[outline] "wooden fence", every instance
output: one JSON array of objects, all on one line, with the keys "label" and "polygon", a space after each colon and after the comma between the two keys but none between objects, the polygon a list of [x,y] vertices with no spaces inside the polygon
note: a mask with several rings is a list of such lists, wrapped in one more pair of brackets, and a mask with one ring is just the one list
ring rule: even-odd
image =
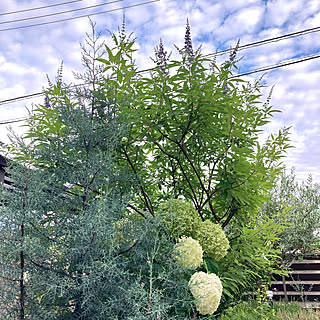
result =
[{"label": "wooden fence", "polygon": [[290,267],[290,271],[288,277],[275,276],[275,281],[272,282],[273,300],[277,301],[281,300],[286,301],[295,301],[302,306],[307,308],[320,309],[320,254],[309,254],[311,255],[306,255],[300,260],[293,261]]}]

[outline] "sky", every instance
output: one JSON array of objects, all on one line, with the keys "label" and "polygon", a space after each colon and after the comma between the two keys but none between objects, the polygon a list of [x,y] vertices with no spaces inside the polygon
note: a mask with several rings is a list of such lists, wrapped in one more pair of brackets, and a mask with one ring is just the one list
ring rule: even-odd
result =
[{"label": "sky", "polygon": [[[91,19],[96,23],[96,30],[101,33],[103,40],[110,44],[110,34],[106,31],[117,32],[125,14],[126,30],[135,34],[138,51],[136,58],[137,65],[142,69],[153,67],[153,61],[148,57],[153,56],[155,47],[161,38],[166,50],[175,56],[176,52],[175,45],[183,47],[186,20],[189,19],[194,47],[202,46],[202,53],[207,54],[233,47],[239,39],[241,45],[313,28],[320,27],[320,1],[316,0],[190,0],[162,0],[150,3],[150,0],[126,0],[118,1],[94,0],[6,0],[0,2],[0,141],[8,143],[8,125],[3,122],[28,116],[28,111],[32,106],[43,102],[43,96],[11,102],[1,103],[2,101],[40,92],[48,85],[47,76],[53,81],[63,60],[63,76],[65,83],[74,82],[72,71],[82,72],[80,44],[90,30],[89,17],[74,19],[75,17],[91,15]],[[266,86],[263,92],[265,98],[273,85],[274,86],[271,103],[274,108],[283,111],[276,114],[266,128],[266,134],[275,132],[284,127],[291,127],[291,143],[294,148],[288,150],[284,163],[288,168],[295,167],[297,180],[304,180],[311,173],[315,182],[320,182],[320,58],[310,60],[271,70],[264,74],[263,81]],[[237,56],[242,58],[237,65],[241,73],[272,65],[276,65],[287,60],[306,57],[320,53],[320,32],[314,32],[300,36],[283,40],[240,51]],[[15,132],[22,134],[25,129],[22,121],[10,124]],[[254,73],[243,78],[251,82],[260,77],[263,73]],[[27,26],[71,18],[71,20],[30,27]],[[51,7],[36,10],[31,9],[50,5]],[[81,10],[89,5],[93,8]],[[11,12],[29,10],[19,13]],[[58,6],[52,5],[66,3]]]}]

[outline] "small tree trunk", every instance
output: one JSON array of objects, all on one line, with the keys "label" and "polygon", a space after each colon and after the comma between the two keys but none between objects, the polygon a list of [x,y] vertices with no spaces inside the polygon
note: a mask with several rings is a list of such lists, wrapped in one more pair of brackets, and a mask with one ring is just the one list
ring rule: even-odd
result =
[{"label": "small tree trunk", "polygon": [[282,275],[282,280],[284,295],[286,305],[288,302],[288,297],[286,283],[284,275]]},{"label": "small tree trunk", "polygon": [[[23,320],[25,319],[25,296],[24,277],[24,253],[22,249],[20,252],[20,270],[21,268],[20,283],[20,319]],[[24,232],[24,226],[22,223],[21,230],[21,234],[23,240]]]}]

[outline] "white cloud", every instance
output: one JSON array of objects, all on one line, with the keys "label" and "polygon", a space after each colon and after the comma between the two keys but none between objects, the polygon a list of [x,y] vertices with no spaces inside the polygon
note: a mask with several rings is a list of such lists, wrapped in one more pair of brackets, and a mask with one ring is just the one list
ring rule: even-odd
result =
[{"label": "white cloud", "polygon": [[299,0],[292,0],[288,1],[284,0],[268,0],[267,5],[266,24],[271,25],[281,26],[290,20],[291,20],[291,17],[295,16],[297,20],[300,20],[304,13],[307,6],[308,6],[308,2],[304,2]]},{"label": "white cloud", "polygon": [[[149,57],[153,55],[153,47],[162,39],[167,51],[177,55],[172,43],[183,47],[186,18],[190,20],[192,37],[195,48],[202,42],[204,54],[227,48],[239,39],[244,44],[304,29],[319,26],[320,1],[316,0],[303,1],[299,0],[232,0],[228,1],[212,0],[162,0],[156,3],[125,10],[128,32],[133,31],[137,37],[137,45],[139,52],[137,63],[143,69],[153,65]],[[81,19],[57,24],[5,32],[0,32],[0,100],[41,91],[47,83],[46,74],[53,80],[62,60],[64,61],[64,73],[66,82],[72,80],[72,71],[81,69],[79,42],[83,42],[85,32],[90,32],[88,19]],[[318,88],[320,81],[320,61],[314,60],[271,71],[266,75],[265,80],[268,86],[275,85],[272,103],[275,108],[282,110],[283,114],[276,114],[268,127],[268,132],[276,131],[283,126],[292,126],[292,142],[296,148],[289,150],[286,164],[295,166],[299,177],[304,178],[308,172],[313,173],[319,181],[320,145],[319,128],[320,110],[319,106],[320,96]],[[316,33],[288,40],[274,43],[239,52],[239,56],[245,56],[239,64],[241,72],[273,64],[298,56],[305,56],[320,51],[319,34]],[[106,29],[117,32],[117,27],[121,26],[123,13],[121,9],[112,13],[92,16],[93,20],[97,22],[97,29],[102,31],[105,39],[111,39]],[[32,102],[42,101],[43,97],[37,99],[25,100],[12,104],[0,105],[0,120],[20,117],[27,114],[25,105],[30,107]],[[31,0],[27,1],[9,0],[0,2],[0,12],[4,12],[51,4],[50,0]],[[42,10],[42,14],[102,3],[102,0],[87,0],[80,3]],[[131,0],[109,6],[104,6],[91,11],[101,11],[137,3]],[[0,127],[0,140],[6,140],[5,125]],[[26,16],[25,14],[6,16],[7,20]],[[63,18],[63,15],[41,20],[46,21]],[[258,78],[260,73],[247,78]],[[81,13],[74,13],[67,16],[75,16]],[[28,16],[41,13],[36,11]]]},{"label": "white cloud", "polygon": [[233,39],[233,42],[240,38],[247,33],[254,33],[261,25],[263,21],[263,17],[264,7],[262,6],[252,6],[250,7],[246,7],[231,14],[227,16],[218,29],[214,31],[214,34],[220,38],[227,40]]}]

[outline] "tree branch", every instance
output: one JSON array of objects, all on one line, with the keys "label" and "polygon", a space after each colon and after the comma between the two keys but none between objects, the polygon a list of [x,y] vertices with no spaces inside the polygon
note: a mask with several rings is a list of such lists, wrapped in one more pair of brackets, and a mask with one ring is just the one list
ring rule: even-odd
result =
[{"label": "tree branch", "polygon": [[[199,209],[199,205],[197,197],[192,185],[181,163],[181,162],[178,157],[172,155],[165,151],[158,142],[155,141],[154,143],[156,144],[161,151],[162,152],[170,158],[171,158],[177,161],[178,164],[182,173],[188,184],[193,195],[193,199],[192,199],[198,212],[202,220],[204,220],[204,219],[201,213],[198,209]],[[158,131],[162,134],[160,130]]]},{"label": "tree branch", "polygon": [[174,163],[172,158],[170,158],[171,167],[172,171],[173,185],[174,198],[177,199],[178,195],[177,197],[176,183],[175,174],[176,168],[174,167]]},{"label": "tree branch", "polygon": [[135,211],[144,218],[147,218],[145,216],[140,210],[133,206],[129,204],[128,203],[128,207],[134,210]]},{"label": "tree branch", "polygon": [[19,279],[15,279],[4,276],[1,275],[0,277],[6,280],[15,282],[19,282],[21,280]]},{"label": "tree branch", "polygon": [[11,237],[1,236],[0,234],[0,238],[7,239],[5,240],[18,241],[22,241],[22,239],[10,238]]},{"label": "tree branch", "polygon": [[187,153],[183,147],[180,143],[177,143],[177,144],[192,168],[194,172],[197,177],[201,187],[205,192],[207,195],[207,200],[204,202],[208,203],[212,214],[216,220],[217,221],[219,222],[220,220],[218,216],[217,216],[210,200],[212,196],[210,196],[209,192],[205,187],[199,174],[193,163],[189,157]]},{"label": "tree branch", "polygon": [[51,267],[52,268],[42,265],[41,265],[31,259],[29,261],[36,266],[42,269],[53,271],[59,274],[61,274],[73,280],[77,280],[74,277],[65,271],[57,270],[56,269]]},{"label": "tree branch", "polygon": [[183,133],[182,134],[180,139],[178,143],[182,143],[182,141],[183,141],[185,137],[188,132],[189,129],[191,125],[192,120],[193,106],[193,102],[191,102],[191,111],[189,113],[189,119],[186,127]]},{"label": "tree branch", "polygon": [[127,252],[128,252],[137,245],[138,241],[134,241],[136,242],[131,246],[125,250],[120,252],[115,255],[118,256],[119,256]]},{"label": "tree branch", "polygon": [[207,198],[201,206],[200,209],[202,210],[206,204],[210,201],[215,194],[221,191],[221,189],[219,188],[217,189],[216,189],[212,192],[209,194],[207,192]]},{"label": "tree branch", "polygon": [[241,186],[246,183],[249,179],[255,172],[256,170],[254,169],[248,176],[247,178],[242,181],[242,182],[235,186],[230,189],[235,189]]},{"label": "tree branch", "polygon": [[236,213],[238,209],[239,208],[233,207],[230,213],[227,218],[222,225],[222,228],[225,228],[229,223]]},{"label": "tree branch", "polygon": [[146,205],[151,215],[154,216],[154,212],[153,207],[151,202],[142,185],[141,181],[133,164],[127,152],[123,149],[124,154],[128,162],[136,177],[138,181],[140,189],[143,195],[145,205]]}]

